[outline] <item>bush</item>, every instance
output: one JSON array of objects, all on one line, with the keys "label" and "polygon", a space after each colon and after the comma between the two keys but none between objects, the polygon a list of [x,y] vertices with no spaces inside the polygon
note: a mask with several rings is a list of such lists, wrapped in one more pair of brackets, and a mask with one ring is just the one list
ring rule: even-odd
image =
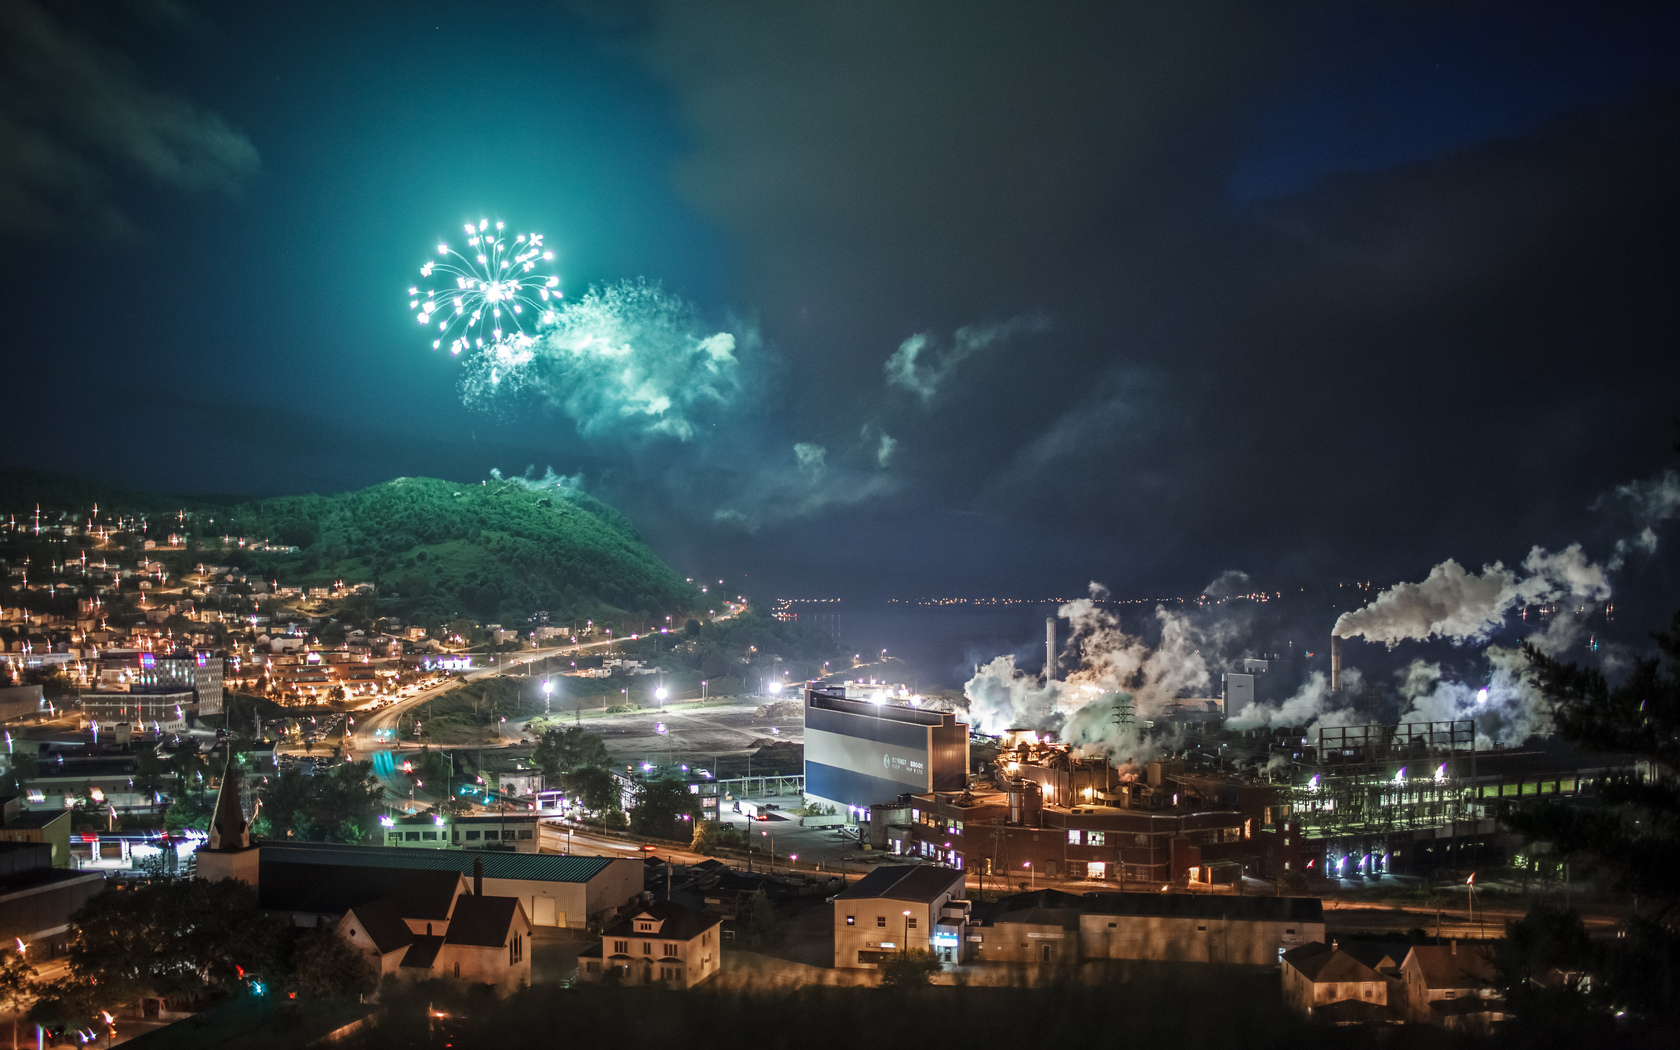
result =
[{"label": "bush", "polygon": [[928,985],[933,974],[940,970],[940,962],[934,952],[924,949],[906,949],[880,964],[881,984],[886,987],[907,987]]}]

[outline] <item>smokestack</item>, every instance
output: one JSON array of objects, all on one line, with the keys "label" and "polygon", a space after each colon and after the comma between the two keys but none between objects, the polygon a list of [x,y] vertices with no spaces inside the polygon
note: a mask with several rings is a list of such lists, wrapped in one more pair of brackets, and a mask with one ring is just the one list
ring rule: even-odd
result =
[{"label": "smokestack", "polygon": [[1046,617],[1046,651],[1045,680],[1047,684],[1057,679],[1056,632],[1056,622],[1054,617]]},{"label": "smokestack", "polygon": [[1331,641],[1330,654],[1331,666],[1330,687],[1333,692],[1340,692],[1342,687],[1342,638],[1333,634]]},{"label": "smokestack", "polygon": [[481,858],[474,858],[473,867],[473,896],[483,896],[483,867]]}]

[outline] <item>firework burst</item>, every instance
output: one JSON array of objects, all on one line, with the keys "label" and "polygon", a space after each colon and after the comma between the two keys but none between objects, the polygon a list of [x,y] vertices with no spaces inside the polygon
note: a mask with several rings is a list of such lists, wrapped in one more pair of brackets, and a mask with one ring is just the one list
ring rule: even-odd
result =
[{"label": "firework burst", "polygon": [[544,264],[553,260],[553,251],[545,250],[541,233],[506,235],[504,222],[466,224],[466,251],[455,251],[446,244],[438,244],[437,258],[422,265],[421,276],[449,281],[440,288],[410,287],[410,307],[423,327],[437,326],[433,349],[440,349],[447,340],[452,355],[492,348],[524,350],[534,341],[526,329],[554,323],[560,293],[558,276],[547,273]]}]

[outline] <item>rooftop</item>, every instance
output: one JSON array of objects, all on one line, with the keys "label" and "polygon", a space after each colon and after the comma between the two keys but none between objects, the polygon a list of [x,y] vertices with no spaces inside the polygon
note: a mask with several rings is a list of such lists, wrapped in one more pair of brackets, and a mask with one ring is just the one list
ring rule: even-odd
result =
[{"label": "rooftop", "polygon": [[1453,942],[1446,945],[1414,945],[1402,964],[1403,970],[1420,972],[1425,987],[1432,989],[1459,989],[1491,986],[1495,977],[1490,950],[1480,946]]},{"label": "rooftop", "polygon": [[979,905],[974,908],[974,915],[984,926],[1003,922],[1062,927],[1066,929],[1077,929],[1079,914],[1087,909],[1087,901],[1081,896],[1052,889],[1047,889],[1007,896],[995,902]]},{"label": "rooftop", "polygon": [[260,854],[258,886],[259,906],[266,910],[342,915],[357,907],[385,898],[392,899],[404,919],[443,920],[448,918],[452,904],[463,883],[460,872],[445,870],[406,871],[398,868],[356,865],[324,865],[273,854],[266,846]]},{"label": "rooftop", "polygon": [[[689,940],[720,923],[720,919],[671,901],[657,901],[632,913],[629,917],[604,932],[603,937],[653,936],[674,940]],[[655,921],[657,928],[651,933],[636,930],[637,919]]]},{"label": "rooftop", "polygon": [[1323,922],[1322,899],[1313,897],[1248,897],[1217,895],[1150,893],[1094,892],[1085,895],[1090,911],[1116,915],[1162,917],[1230,919],[1256,921]]},{"label": "rooftop", "polygon": [[1351,954],[1334,946],[1315,941],[1292,949],[1282,954],[1283,961],[1315,983],[1374,982],[1384,980],[1377,971]]},{"label": "rooftop", "polygon": [[413,944],[414,936],[403,917],[401,908],[393,898],[382,898],[371,902],[354,906],[351,910],[373,942],[376,949],[383,955]]},{"label": "rooftop", "polygon": [[923,903],[929,903],[948,891],[955,885],[960,896],[964,883],[964,874],[958,870],[928,865],[895,865],[877,868],[839,894],[835,899],[887,899]]},{"label": "rooftop", "polygon": [[400,966],[408,968],[431,969],[436,957],[444,942],[444,936],[428,935],[414,935],[413,942],[401,961]]},{"label": "rooftop", "polygon": [[596,877],[612,863],[614,858],[412,848],[305,843],[263,842],[264,864],[272,857],[299,864],[363,866],[412,870],[450,871],[471,876],[475,861],[482,863],[484,877],[490,878],[567,883],[585,883]]},{"label": "rooftop", "polygon": [[510,927],[519,904],[518,898],[498,896],[480,896],[464,894],[457,898],[445,939],[446,944],[485,947],[501,947],[506,944]]}]

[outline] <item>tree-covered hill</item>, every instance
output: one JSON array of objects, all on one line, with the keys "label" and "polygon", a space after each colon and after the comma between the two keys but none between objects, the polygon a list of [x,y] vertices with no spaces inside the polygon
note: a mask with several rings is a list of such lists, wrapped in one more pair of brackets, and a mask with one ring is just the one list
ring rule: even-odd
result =
[{"label": "tree-covered hill", "polygon": [[[162,541],[175,532],[185,535],[186,550],[159,555],[186,568],[201,561],[224,565],[289,585],[372,582],[378,613],[422,621],[465,616],[519,625],[534,611],[547,610],[553,623],[568,623],[575,617],[650,619],[699,607],[699,594],[647,547],[627,520],[612,507],[574,488],[496,479],[468,485],[432,478],[401,478],[352,493],[279,497],[254,501],[146,496],[38,472],[0,471],[0,513],[31,514],[35,505],[85,520],[90,505],[99,502],[102,521],[122,512],[143,517],[143,538]],[[224,546],[223,537],[244,538],[247,544]],[[256,541],[297,551],[266,549]]]}]

